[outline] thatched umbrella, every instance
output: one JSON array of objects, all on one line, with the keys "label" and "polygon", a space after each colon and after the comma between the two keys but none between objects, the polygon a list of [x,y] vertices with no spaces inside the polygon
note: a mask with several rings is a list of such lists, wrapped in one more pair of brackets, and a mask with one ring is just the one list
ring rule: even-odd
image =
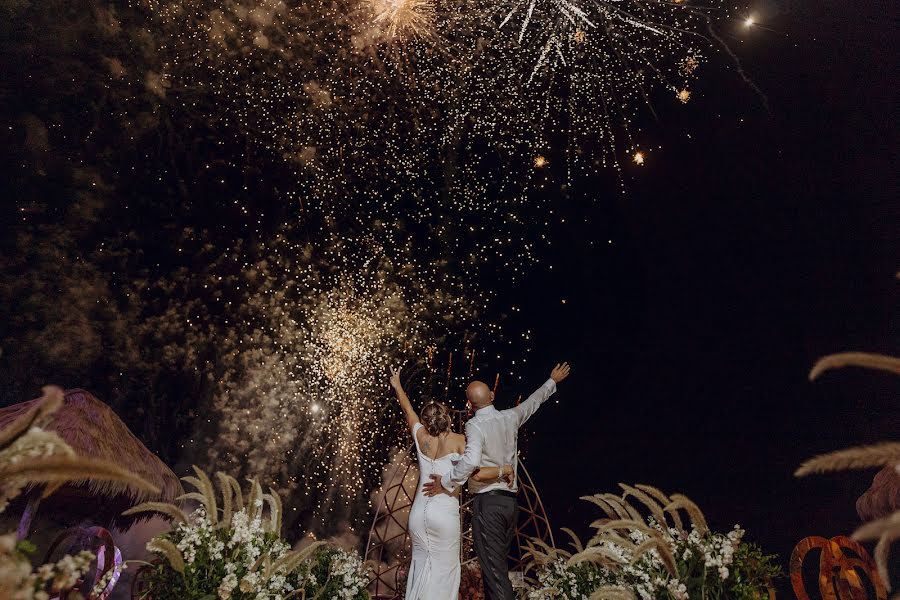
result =
[{"label": "thatched umbrella", "polygon": [[[72,447],[78,456],[109,461],[126,470],[134,473],[158,487],[161,492],[154,494],[121,481],[94,481],[64,485],[47,498],[40,500],[41,490],[35,488],[16,502],[24,512],[20,530],[27,530],[39,504],[42,514],[68,525],[74,525],[87,521],[93,524],[126,529],[146,515],[122,516],[123,511],[137,504],[148,501],[173,502],[183,491],[180,481],[172,471],[134,436],[118,416],[105,404],[84,389],[66,390],[63,405],[51,415],[44,428],[57,434]],[[37,399],[0,409],[0,432],[31,408],[41,399]]]},{"label": "thatched umbrella", "polygon": [[857,512],[863,521],[873,521],[887,516],[900,509],[900,478],[895,465],[887,465],[875,477],[871,486],[857,501],[856,506]]}]

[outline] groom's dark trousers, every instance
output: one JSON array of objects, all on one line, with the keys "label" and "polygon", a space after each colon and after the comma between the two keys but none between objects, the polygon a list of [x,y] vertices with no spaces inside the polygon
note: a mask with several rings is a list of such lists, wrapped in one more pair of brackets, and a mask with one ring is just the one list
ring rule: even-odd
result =
[{"label": "groom's dark trousers", "polygon": [[518,503],[514,492],[502,490],[495,490],[474,495],[473,536],[475,552],[481,565],[486,600],[514,600],[515,596],[508,574],[507,558],[516,529],[518,516]]}]

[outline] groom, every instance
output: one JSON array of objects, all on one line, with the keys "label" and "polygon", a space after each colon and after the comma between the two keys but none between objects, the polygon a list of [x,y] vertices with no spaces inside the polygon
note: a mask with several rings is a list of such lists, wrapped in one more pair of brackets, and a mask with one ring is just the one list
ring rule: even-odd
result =
[{"label": "groom", "polygon": [[548,380],[526,400],[514,408],[499,411],[493,406],[494,394],[486,384],[480,381],[473,381],[466,389],[467,401],[476,414],[466,423],[466,446],[463,458],[442,478],[434,473],[424,487],[424,493],[428,496],[451,492],[466,481],[478,466],[496,466],[502,470],[504,465],[512,465],[511,485],[502,480],[491,483],[480,483],[473,480],[469,482],[469,491],[475,495],[474,503],[473,534],[475,551],[481,565],[486,600],[514,600],[514,594],[508,575],[507,559],[517,523],[518,505],[516,498],[517,485],[515,474],[517,463],[517,438],[519,429],[556,390],[556,386],[569,375],[570,367],[566,362],[554,367]]}]

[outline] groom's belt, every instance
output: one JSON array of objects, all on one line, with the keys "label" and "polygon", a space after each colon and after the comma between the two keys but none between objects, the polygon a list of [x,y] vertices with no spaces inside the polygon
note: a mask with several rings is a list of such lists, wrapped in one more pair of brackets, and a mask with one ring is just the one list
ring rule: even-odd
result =
[{"label": "groom's belt", "polygon": [[516,498],[517,496],[516,492],[505,490],[495,489],[484,492],[475,494],[476,497],[482,497],[498,495],[506,496]]}]

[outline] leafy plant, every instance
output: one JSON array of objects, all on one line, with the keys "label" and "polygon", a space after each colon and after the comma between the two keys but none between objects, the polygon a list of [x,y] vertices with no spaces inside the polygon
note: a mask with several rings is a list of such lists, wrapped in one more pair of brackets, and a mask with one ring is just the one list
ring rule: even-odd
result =
[{"label": "leafy plant", "polygon": [[572,539],[573,552],[551,547],[539,540],[533,540],[529,553],[538,567],[537,580],[528,596],[530,600],[570,600],[586,598],[593,600],[688,600],[761,600],[769,597],[770,582],[781,573],[772,556],[765,555],[756,547],[743,542],[744,531],[737,526],[726,534],[712,532],[698,506],[685,496],[675,494],[670,497],[657,489],[646,485],[631,486],[620,484],[624,492],[622,496],[606,493],[583,497],[602,509],[607,516],[592,523],[595,534],[585,545],[572,530],[563,529]]},{"label": "leafy plant", "polygon": [[157,560],[143,568],[141,577],[147,591],[140,598],[157,599],[178,598],[183,600],[244,599],[267,600],[345,598],[349,600],[363,600],[369,597],[365,589],[368,582],[358,556],[314,542],[300,550],[291,550],[281,538],[281,502],[276,492],[264,493],[257,479],[252,479],[246,498],[237,480],[223,472],[216,473],[221,497],[221,508],[211,479],[200,469],[194,466],[196,476],[182,479],[197,490],[181,496],[177,499],[198,501],[200,506],[189,515],[174,504],[149,502],[139,505],[124,513],[156,512],[170,519],[176,524],[172,530],[151,540],[146,547],[157,556]]}]

